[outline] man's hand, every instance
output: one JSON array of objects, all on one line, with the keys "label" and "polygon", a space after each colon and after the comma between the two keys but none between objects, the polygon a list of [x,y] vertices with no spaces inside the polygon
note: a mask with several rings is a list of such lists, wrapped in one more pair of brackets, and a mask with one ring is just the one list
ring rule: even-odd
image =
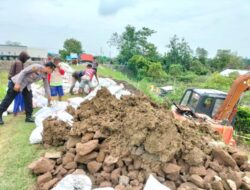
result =
[{"label": "man's hand", "polygon": [[15,84],[14,89],[13,87],[14,91],[19,92],[20,90],[20,85],[19,84]]}]

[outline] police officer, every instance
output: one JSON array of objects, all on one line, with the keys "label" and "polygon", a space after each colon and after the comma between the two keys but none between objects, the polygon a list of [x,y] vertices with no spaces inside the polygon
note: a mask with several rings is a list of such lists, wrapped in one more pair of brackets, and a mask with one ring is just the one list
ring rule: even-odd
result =
[{"label": "police officer", "polygon": [[26,115],[26,117],[25,121],[28,122],[34,122],[34,120],[32,117],[33,108],[32,97],[31,84],[39,80],[43,80],[46,96],[47,94],[48,101],[50,104],[51,97],[50,93],[50,89],[47,77],[47,74],[49,74],[53,72],[53,71],[56,67],[53,62],[49,62],[44,65],[36,64],[31,65],[27,67],[18,74],[11,78],[10,84],[9,84],[6,96],[5,97],[0,105],[0,125],[4,124],[2,117],[3,112],[6,111],[9,106],[12,102],[13,100],[19,92],[22,92],[24,99]]}]

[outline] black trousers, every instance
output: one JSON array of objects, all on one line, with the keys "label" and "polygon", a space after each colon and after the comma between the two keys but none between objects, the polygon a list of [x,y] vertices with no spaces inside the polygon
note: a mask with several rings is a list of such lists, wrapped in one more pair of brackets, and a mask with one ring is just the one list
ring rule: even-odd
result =
[{"label": "black trousers", "polygon": [[[19,92],[14,91],[14,85],[15,85],[11,80],[8,85],[8,88],[6,96],[5,96],[0,105],[0,114],[1,114],[7,110],[9,106],[15,98],[16,96]],[[26,117],[28,117],[32,116],[33,108],[32,95],[32,91],[27,89],[27,87],[25,87],[22,92],[22,93],[24,100],[26,115]]]}]

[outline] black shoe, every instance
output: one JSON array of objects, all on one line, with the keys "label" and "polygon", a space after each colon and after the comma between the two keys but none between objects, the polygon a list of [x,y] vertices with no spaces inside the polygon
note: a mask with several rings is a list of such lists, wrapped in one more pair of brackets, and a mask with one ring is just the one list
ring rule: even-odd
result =
[{"label": "black shoe", "polygon": [[31,117],[26,117],[25,122],[34,123],[35,122],[33,118]]}]

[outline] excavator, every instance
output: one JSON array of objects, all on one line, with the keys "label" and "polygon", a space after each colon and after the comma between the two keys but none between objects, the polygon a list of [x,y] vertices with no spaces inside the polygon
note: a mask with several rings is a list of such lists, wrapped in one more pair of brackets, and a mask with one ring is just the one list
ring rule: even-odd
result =
[{"label": "excavator", "polygon": [[187,121],[190,119],[197,121],[201,120],[206,122],[220,134],[225,144],[236,145],[236,141],[232,138],[233,134],[233,127],[235,116],[237,112],[237,106],[243,93],[250,90],[250,73],[248,74],[242,75],[236,78],[231,87],[228,93],[223,92],[218,90],[210,89],[206,89],[188,88],[185,92],[181,99],[179,104],[174,104],[172,107],[172,112],[175,118],[181,121]]}]

